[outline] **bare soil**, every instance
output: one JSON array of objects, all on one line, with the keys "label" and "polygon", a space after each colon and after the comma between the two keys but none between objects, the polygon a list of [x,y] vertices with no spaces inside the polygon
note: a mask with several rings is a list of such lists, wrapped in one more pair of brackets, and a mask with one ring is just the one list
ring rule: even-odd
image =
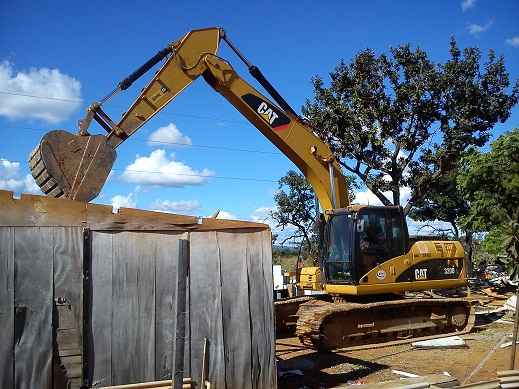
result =
[{"label": "bare soil", "polygon": [[[373,383],[398,379],[402,377],[392,372],[393,369],[420,375],[439,374],[447,373],[458,379],[460,383],[471,383],[496,379],[496,371],[509,370],[511,347],[497,349],[479,371],[468,380],[465,380],[503,337],[512,334],[513,324],[492,322],[462,337],[466,340],[467,347],[460,349],[435,349],[421,350],[413,348],[411,344],[359,351],[318,353],[301,345],[297,338],[278,339],[276,343],[276,353],[278,360],[278,369],[286,374],[277,379],[279,388],[327,388],[346,384]],[[285,373],[292,369],[292,374]]]}]

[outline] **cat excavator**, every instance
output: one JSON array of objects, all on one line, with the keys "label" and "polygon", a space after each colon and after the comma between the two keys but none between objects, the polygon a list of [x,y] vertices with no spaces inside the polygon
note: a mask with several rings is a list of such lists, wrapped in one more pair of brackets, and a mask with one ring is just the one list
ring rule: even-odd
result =
[{"label": "cat excavator", "polygon": [[[298,287],[321,294],[294,298],[276,303],[277,325],[289,324],[291,316],[295,323],[295,332],[303,344],[316,349],[351,349],[398,343],[468,332],[474,324],[474,310],[465,297],[442,297],[433,292],[417,297],[416,292],[438,289],[452,290],[465,286],[464,251],[461,243],[453,241],[421,241],[410,244],[406,221],[401,207],[354,205],[349,204],[346,180],[330,149],[315,133],[311,125],[294,111],[255,65],[250,63],[232,42],[223,29],[216,27],[190,31],[180,39],[169,44],[117,85],[115,89],[103,99],[90,105],[84,118],[78,122],[79,131],[76,135],[63,130],[51,131],[45,135],[30,156],[29,166],[36,181],[46,195],[88,202],[97,196],[106,180],[116,158],[116,149],[200,76],[216,91],[224,97],[299,168],[313,188],[322,211],[320,224],[321,245],[318,266],[301,268]],[[115,95],[127,89],[138,79],[161,61],[162,65],[119,121],[115,122],[103,111],[103,105]],[[229,62],[216,55],[222,41],[228,45],[273,100],[266,97],[237,74]],[[90,134],[89,129],[94,120],[107,134]]]}]

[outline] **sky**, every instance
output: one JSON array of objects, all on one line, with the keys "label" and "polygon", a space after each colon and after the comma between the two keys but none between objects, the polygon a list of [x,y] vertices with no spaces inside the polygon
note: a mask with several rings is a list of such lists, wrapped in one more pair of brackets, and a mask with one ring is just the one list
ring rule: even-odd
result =
[{"label": "sky", "polygon": [[[381,54],[405,42],[425,50],[435,62],[447,60],[450,36],[455,36],[460,48],[477,46],[486,54],[490,48],[503,55],[512,80],[519,79],[519,1],[458,0],[429,2],[389,1],[350,2],[278,1],[247,2],[243,1],[200,2],[180,1],[91,1],[84,3],[54,0],[37,2],[0,2],[0,25],[0,188],[20,193],[40,193],[28,172],[27,156],[47,131],[61,129],[77,132],[76,124],[90,103],[103,97],[119,82],[159,50],[192,29],[215,26],[221,26],[250,61],[257,65],[297,112],[312,94],[311,78],[318,74],[325,79],[342,58],[348,63],[361,49],[370,48]],[[221,96],[199,79],[120,147],[113,171],[96,202],[121,207],[133,207],[202,216],[221,210],[220,217],[270,222],[268,218],[280,177],[295,166]],[[104,105],[104,109],[117,121],[151,76],[151,72],[125,92]],[[492,132],[493,140],[505,131],[519,126],[519,109],[516,105],[508,122],[496,126]],[[230,61],[241,76],[257,87],[244,66],[226,47],[219,54]],[[378,200],[365,188],[356,195],[357,202],[377,204]],[[95,126],[91,132],[102,133]]]}]

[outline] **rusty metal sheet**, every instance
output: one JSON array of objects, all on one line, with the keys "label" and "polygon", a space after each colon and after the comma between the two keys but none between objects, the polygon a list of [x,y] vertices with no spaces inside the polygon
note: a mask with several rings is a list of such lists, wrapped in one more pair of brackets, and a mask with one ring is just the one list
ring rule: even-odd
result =
[{"label": "rusty metal sheet", "polygon": [[89,204],[78,201],[34,195],[23,194],[20,199],[14,199],[12,192],[0,190],[0,226],[79,226],[93,230],[112,230],[187,231],[243,230],[247,231],[268,229],[267,225],[260,223],[188,216],[126,208],[119,209],[118,213],[114,213],[111,206],[95,204]]},{"label": "rusty metal sheet", "polygon": [[1,227],[0,230],[0,327],[2,330],[0,332],[0,387],[5,388],[9,388],[14,387],[14,295],[14,229]]}]

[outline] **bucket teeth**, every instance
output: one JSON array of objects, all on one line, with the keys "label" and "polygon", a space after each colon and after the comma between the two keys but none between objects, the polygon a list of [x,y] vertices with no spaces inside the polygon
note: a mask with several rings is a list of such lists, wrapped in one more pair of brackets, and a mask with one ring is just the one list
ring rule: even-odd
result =
[{"label": "bucket teeth", "polygon": [[41,149],[39,144],[30,154],[29,165],[31,173],[37,184],[41,189],[43,193],[49,196],[54,197],[62,197],[64,193],[62,189],[58,185],[56,181],[52,178],[46,169],[43,161],[41,155]]},{"label": "bucket teeth", "polygon": [[53,130],[43,136],[38,146],[31,152],[28,163],[33,177],[43,193],[51,197],[62,197],[72,200],[88,202],[97,196],[107,179],[116,157],[116,153],[104,135],[90,135],[86,136],[76,135],[63,130]]}]

